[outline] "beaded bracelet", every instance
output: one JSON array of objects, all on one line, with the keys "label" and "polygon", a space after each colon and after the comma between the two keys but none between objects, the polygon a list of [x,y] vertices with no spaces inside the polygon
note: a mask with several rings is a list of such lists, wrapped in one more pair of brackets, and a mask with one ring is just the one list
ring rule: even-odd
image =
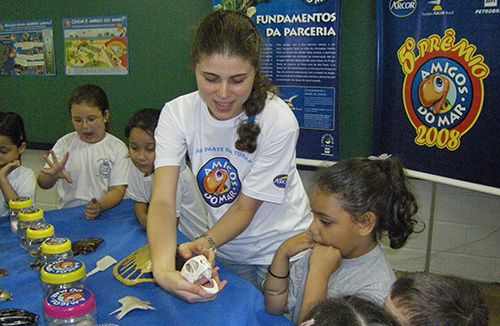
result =
[{"label": "beaded bracelet", "polygon": [[268,269],[268,273],[275,278],[280,279],[287,279],[289,276],[290,272],[289,270],[286,276],[278,276],[271,272],[271,266],[269,266]]}]

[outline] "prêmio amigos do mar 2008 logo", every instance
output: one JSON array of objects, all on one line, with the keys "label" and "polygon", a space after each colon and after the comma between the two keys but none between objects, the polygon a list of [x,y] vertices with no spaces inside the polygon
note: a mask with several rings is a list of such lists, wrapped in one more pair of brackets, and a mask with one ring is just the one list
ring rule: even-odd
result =
[{"label": "pr\u00eamio amigos do mar 2008 logo", "polygon": [[464,38],[457,41],[455,29],[448,28],[442,37],[435,34],[417,41],[409,36],[396,53],[405,75],[402,95],[406,113],[416,132],[415,143],[420,146],[436,147],[440,149],[457,150],[460,146],[462,137],[472,128],[481,113],[484,97],[484,90],[483,81],[490,73],[489,67],[485,64],[483,55],[476,53],[477,47]]}]

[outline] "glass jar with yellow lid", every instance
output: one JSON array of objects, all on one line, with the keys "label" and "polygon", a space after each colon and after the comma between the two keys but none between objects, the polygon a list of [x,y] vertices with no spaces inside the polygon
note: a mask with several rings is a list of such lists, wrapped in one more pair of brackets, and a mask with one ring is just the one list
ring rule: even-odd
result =
[{"label": "glass jar with yellow lid", "polygon": [[33,202],[31,198],[23,196],[22,196],[10,200],[8,204],[9,206],[9,212],[11,227],[11,229],[13,233],[17,233],[18,227],[18,212],[22,209],[27,208],[33,206]]},{"label": "glass jar with yellow lid", "polygon": [[45,222],[44,217],[44,212],[40,209],[32,206],[30,207],[21,209],[18,214],[18,233],[20,237],[20,244],[23,249],[28,249],[27,241],[26,232],[29,227],[37,223],[41,222]]},{"label": "glass jar with yellow lid", "polygon": [[27,246],[30,262],[30,266],[35,269],[39,269],[41,265],[41,246],[42,242],[48,238],[53,237],[55,233],[53,225],[43,222],[39,222],[32,225],[26,230]]},{"label": "glass jar with yellow lid", "polygon": [[59,260],[48,263],[42,267],[40,273],[45,295],[47,295],[58,290],[68,288],[85,288],[86,274],[86,269],[85,265],[82,261],[75,259],[67,259],[65,260]]},{"label": "glass jar with yellow lid", "polygon": [[60,237],[52,237],[43,241],[41,245],[41,262],[42,266],[51,262],[59,260],[69,259],[73,258],[73,253],[72,249],[71,242],[68,238]]}]

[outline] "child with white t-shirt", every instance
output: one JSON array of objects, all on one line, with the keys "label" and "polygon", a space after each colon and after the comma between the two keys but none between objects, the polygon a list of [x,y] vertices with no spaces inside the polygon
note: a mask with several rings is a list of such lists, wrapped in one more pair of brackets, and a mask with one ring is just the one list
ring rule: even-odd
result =
[{"label": "child with white t-shirt", "polygon": [[[125,135],[129,141],[129,156],[134,166],[131,170],[128,188],[129,197],[135,201],[135,214],[138,220],[144,228],[146,228],[147,214],[151,199],[152,183],[153,182],[152,175],[154,171],[155,147],[154,131],[158,123],[161,110],[157,109],[146,108],[135,112],[128,124],[125,130]],[[176,200],[177,216],[179,224],[179,228],[191,241],[208,230],[207,213],[199,193],[196,188],[195,177],[189,168],[185,168],[180,174],[178,184]]]},{"label": "child with white t-shirt", "polygon": [[110,111],[108,99],[103,89],[96,85],[88,84],[77,87],[71,94],[68,102],[71,119],[75,131],[67,134],[58,140],[48,155],[43,156],[46,162],[37,179],[39,186],[43,189],[51,189],[57,182],[59,197],[59,208],[72,207],[85,204],[85,218],[90,219],[96,219],[102,212],[119,204],[123,198],[128,184],[130,165],[125,144],[118,138],[106,132],[108,127],[110,116]]},{"label": "child with white t-shirt", "polygon": [[9,211],[8,202],[16,197],[28,197],[35,201],[35,189],[36,187],[35,176],[32,170],[21,165],[21,155],[25,152],[27,144],[26,134],[22,117],[16,113],[12,112],[0,112],[0,188],[1,192],[0,203],[0,217],[8,215]]}]

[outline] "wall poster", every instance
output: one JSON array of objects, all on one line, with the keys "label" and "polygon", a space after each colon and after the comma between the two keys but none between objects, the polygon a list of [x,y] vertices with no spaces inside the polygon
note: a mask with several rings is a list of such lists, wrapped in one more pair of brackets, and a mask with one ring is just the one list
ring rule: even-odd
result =
[{"label": "wall poster", "polygon": [[128,57],[127,16],[106,16],[104,17],[91,17],[63,18],[64,49],[65,53],[65,71],[66,75],[127,75],[129,70]]},{"label": "wall poster", "polygon": [[376,121],[375,147],[380,152],[392,153],[402,157],[408,169],[489,187],[500,188],[500,166],[497,155],[500,149],[500,117],[498,106],[500,99],[500,51],[498,33],[500,22],[500,8],[497,0],[444,1],[390,0],[377,0],[377,31],[378,39]]},{"label": "wall poster", "polygon": [[334,161],[340,158],[339,139],[339,119],[338,108],[339,66],[340,0],[250,0],[213,0],[214,10],[220,9],[237,10],[252,18],[263,39],[261,63],[262,69],[279,89],[280,95],[286,102],[297,118],[301,129],[297,147],[297,158],[325,161]]},{"label": "wall poster", "polygon": [[35,20],[31,21],[0,22],[0,76],[40,76],[55,75],[55,65],[52,22],[51,20]]}]

